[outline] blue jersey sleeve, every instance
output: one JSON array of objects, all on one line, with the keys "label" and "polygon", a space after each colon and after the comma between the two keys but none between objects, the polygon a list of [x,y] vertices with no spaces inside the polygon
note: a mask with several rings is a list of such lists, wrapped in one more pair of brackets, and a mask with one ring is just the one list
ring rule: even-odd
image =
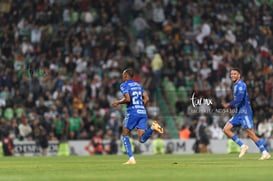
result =
[{"label": "blue jersey sleeve", "polygon": [[234,100],[230,102],[230,106],[235,106],[239,104],[243,101],[246,91],[246,86],[243,85],[245,84],[242,84],[238,83],[235,88],[234,93]]},{"label": "blue jersey sleeve", "polygon": [[123,95],[126,95],[124,94],[129,93],[129,89],[126,83],[123,83],[120,85],[120,89]]}]

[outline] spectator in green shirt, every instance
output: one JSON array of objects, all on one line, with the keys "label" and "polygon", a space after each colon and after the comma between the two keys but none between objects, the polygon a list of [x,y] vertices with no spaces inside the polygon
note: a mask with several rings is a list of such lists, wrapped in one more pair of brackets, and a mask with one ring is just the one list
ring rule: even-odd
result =
[{"label": "spectator in green shirt", "polygon": [[60,119],[62,118],[58,115],[56,115],[56,116],[53,120],[53,126],[54,134],[58,139],[59,140],[60,140],[65,131],[65,123],[63,119]]},{"label": "spectator in green shirt", "polygon": [[78,110],[74,110],[73,112],[73,116],[69,118],[68,122],[69,126],[69,138],[72,139],[77,139],[78,137],[78,135],[82,126],[83,126],[83,123],[81,117],[79,115]]}]

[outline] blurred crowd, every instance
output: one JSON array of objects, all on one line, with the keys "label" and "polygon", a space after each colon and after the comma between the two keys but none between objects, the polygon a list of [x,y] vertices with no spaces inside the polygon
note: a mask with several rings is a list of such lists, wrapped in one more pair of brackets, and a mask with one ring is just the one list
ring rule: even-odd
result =
[{"label": "blurred crowd", "polygon": [[[150,95],[151,99],[149,110],[149,119],[160,119],[164,124],[164,115],[159,115],[155,91],[163,88],[162,83],[166,80],[173,83],[178,93],[180,89],[185,92],[183,99],[177,99],[174,109],[174,115],[181,115],[184,121],[176,120],[178,125],[190,128],[191,133],[190,137],[196,137],[195,130],[200,114],[189,113],[193,91],[196,97],[211,99],[216,103],[209,106],[218,107],[222,101],[232,100],[232,91],[228,73],[229,69],[233,66],[241,68],[248,87],[256,123],[265,121],[268,123],[273,113],[273,58],[272,17],[273,13],[271,1],[250,0],[246,1],[224,0],[215,2],[198,0],[102,0],[98,1],[80,0],[1,0],[0,22],[0,127],[3,133],[8,132],[15,138],[21,140],[35,140],[46,133],[49,140],[74,139],[90,139],[95,136],[118,139],[120,135],[121,124],[124,116],[124,106],[114,110],[110,105],[112,101],[121,97],[119,89],[122,70],[127,67],[133,67],[135,71],[135,80],[141,82]],[[221,127],[227,118],[204,112],[209,126],[216,125]]]}]

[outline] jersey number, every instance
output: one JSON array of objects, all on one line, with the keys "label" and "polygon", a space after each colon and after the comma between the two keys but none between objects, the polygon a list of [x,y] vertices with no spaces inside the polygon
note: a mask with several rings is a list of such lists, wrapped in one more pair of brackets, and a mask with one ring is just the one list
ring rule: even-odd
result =
[{"label": "jersey number", "polygon": [[[142,93],[141,91],[136,91],[132,92],[132,94],[133,98],[132,96],[132,102],[134,105],[138,105],[142,103]],[[141,102],[141,103],[139,102],[140,100]]]}]

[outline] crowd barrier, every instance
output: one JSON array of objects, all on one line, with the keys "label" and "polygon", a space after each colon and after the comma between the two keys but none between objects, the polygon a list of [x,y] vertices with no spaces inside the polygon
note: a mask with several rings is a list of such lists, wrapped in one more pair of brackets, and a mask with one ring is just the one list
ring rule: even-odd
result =
[{"label": "crowd barrier", "polygon": [[[195,142],[195,139],[184,140],[174,139],[168,139],[164,141],[165,151],[170,154],[194,154],[193,146]],[[41,154],[39,146],[33,141],[19,141],[15,140],[14,143],[14,156],[33,156]],[[89,140],[79,140],[75,141],[68,141],[69,146],[70,150],[69,149],[70,155],[88,156],[92,154],[93,147]],[[227,139],[223,140],[211,140],[209,147],[212,153],[228,153],[228,140]],[[148,140],[146,143],[142,144],[135,140],[134,142],[135,150],[137,150],[137,153],[140,154],[150,155],[154,154],[153,149],[152,140]],[[58,154],[58,148],[59,142],[55,141],[50,141],[47,154],[49,156],[53,156]],[[242,139],[249,147],[248,152],[258,153],[259,151],[255,144],[251,140],[247,139]],[[118,148],[117,155],[123,154],[121,148],[121,141],[116,142]],[[103,143],[105,148],[109,147],[109,141],[104,141]],[[270,140],[270,144],[272,145],[272,140]]]}]

